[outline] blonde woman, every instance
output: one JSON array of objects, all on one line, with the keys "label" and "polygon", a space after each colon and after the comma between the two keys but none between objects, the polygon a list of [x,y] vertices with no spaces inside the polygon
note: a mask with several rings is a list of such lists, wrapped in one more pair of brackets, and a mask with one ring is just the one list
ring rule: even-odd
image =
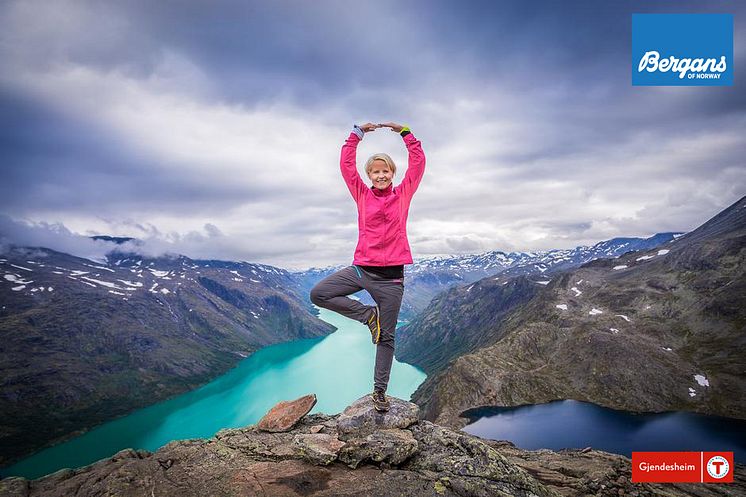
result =
[{"label": "blonde woman", "polygon": [[[326,277],[311,290],[311,300],[315,304],[366,324],[370,330],[373,343],[377,345],[374,376],[374,390],[372,396],[375,409],[383,412],[390,408],[385,393],[388,385],[394,354],[395,330],[404,290],[404,265],[413,262],[406,231],[406,225],[410,203],[425,171],[425,156],[420,143],[408,127],[391,122],[382,124],[367,123],[360,126],[355,126],[342,147],[340,164],[342,175],[357,205],[359,235],[352,265]],[[374,154],[366,161],[365,170],[372,185],[367,187],[358,173],[356,163],[356,149],[365,134],[384,127],[400,134],[408,151],[408,168],[401,183],[394,187],[393,182],[397,167],[391,157],[383,153]],[[347,296],[363,289],[367,290],[376,303],[376,306],[367,306]]]}]

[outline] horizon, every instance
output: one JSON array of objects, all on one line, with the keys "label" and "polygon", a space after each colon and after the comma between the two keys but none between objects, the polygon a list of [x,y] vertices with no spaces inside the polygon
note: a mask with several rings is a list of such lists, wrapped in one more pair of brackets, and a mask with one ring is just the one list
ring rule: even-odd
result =
[{"label": "horizon", "polygon": [[[543,250],[519,250],[507,251],[499,249],[489,249],[482,252],[451,254],[436,254],[424,256],[413,257],[414,265],[425,261],[437,259],[463,258],[474,257],[491,253],[501,253],[506,255],[515,254],[544,254],[556,251],[574,250],[580,248],[589,248],[601,243],[620,238],[625,239],[647,239],[660,235],[672,234],[676,238],[689,232],[677,231],[655,232],[648,236],[619,236],[603,240],[599,240],[590,244],[563,248],[551,248]],[[263,265],[292,272],[304,272],[314,270],[324,270],[336,267],[345,266],[344,262],[321,266],[300,267],[284,266],[255,261],[232,259],[223,259],[211,257],[205,258],[193,258],[183,254],[167,252],[155,255],[147,255],[136,252],[124,251],[123,255],[132,254],[146,259],[180,257],[186,257],[194,261],[213,261],[259,265]],[[54,250],[58,252],[82,258],[97,263],[108,263],[107,257],[116,252],[122,245],[115,242],[106,241],[107,244],[116,244],[101,256],[84,256],[66,252],[45,246],[38,246],[18,245],[17,248]],[[12,245],[6,245],[0,244],[0,257],[10,249]],[[109,237],[111,235],[99,234],[86,237],[92,240],[96,237]],[[130,238],[138,242],[136,238],[123,236],[118,238]]]}]

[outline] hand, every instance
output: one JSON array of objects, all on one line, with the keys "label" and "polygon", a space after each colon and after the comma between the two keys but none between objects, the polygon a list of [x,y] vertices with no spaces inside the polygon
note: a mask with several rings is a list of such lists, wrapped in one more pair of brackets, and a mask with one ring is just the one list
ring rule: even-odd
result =
[{"label": "hand", "polygon": [[391,128],[391,130],[397,133],[401,132],[404,126],[391,122],[387,123],[380,123],[376,125],[379,127],[387,127]]},{"label": "hand", "polygon": [[364,124],[359,126],[362,131],[367,133],[368,132],[373,131],[381,126],[377,124],[369,123]]}]

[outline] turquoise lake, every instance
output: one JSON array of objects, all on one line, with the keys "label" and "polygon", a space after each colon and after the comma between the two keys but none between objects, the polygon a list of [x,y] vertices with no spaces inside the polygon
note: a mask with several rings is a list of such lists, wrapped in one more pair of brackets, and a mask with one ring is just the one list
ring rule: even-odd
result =
[{"label": "turquoise lake", "polygon": [[[297,398],[315,392],[318,401],[312,412],[337,413],[362,396],[372,392],[375,349],[366,326],[321,308],[319,318],[339,329],[325,338],[296,341],[267,347],[246,358],[226,374],[195,390],[153,405],[99,426],[80,436],[42,451],[2,470],[2,476],[21,476],[31,479],[65,468],[76,468],[110,456],[124,448],[155,450],[173,440],[211,437],[220,429],[241,427],[255,423],[278,402]],[[427,376],[421,371],[410,365],[394,360],[387,394],[407,400]]]}]

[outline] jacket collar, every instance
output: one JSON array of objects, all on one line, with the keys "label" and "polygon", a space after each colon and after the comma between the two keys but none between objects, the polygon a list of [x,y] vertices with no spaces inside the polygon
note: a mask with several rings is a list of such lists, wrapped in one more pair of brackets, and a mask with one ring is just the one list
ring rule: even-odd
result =
[{"label": "jacket collar", "polygon": [[373,192],[374,195],[379,196],[385,196],[390,195],[393,189],[393,183],[391,183],[388,187],[382,190],[377,189],[374,185],[370,187]]}]

